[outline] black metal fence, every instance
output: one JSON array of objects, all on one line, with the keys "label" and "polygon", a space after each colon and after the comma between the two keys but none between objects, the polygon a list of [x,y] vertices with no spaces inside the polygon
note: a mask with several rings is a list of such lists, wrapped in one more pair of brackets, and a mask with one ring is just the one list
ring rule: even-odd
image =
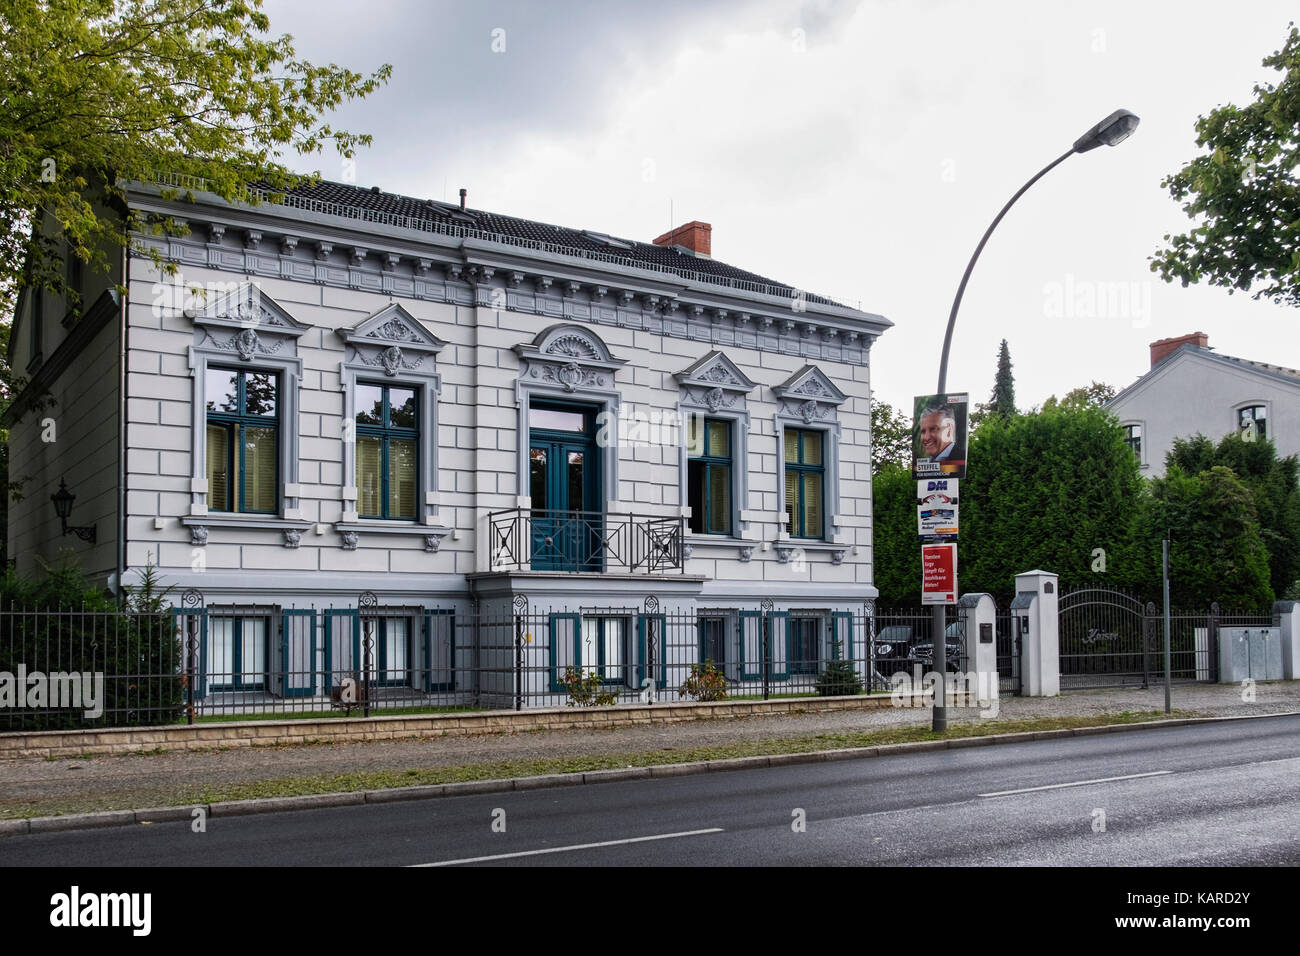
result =
[{"label": "black metal fence", "polygon": [[[754,608],[663,609],[653,596],[637,606],[561,608],[532,606],[525,600],[428,606],[382,603],[369,591],[347,606],[206,605],[200,593],[188,590],[175,608],[156,613],[0,608],[0,730],[114,726],[276,717],[421,713],[556,706],[592,706],[891,692],[905,675],[914,683],[935,668],[933,618],[929,609],[776,610],[769,600]],[[1163,676],[1162,617],[1149,605],[1118,604],[1103,595],[1072,595],[1060,598],[1062,687],[1144,685]],[[1273,625],[1272,614],[1225,613],[1214,607],[1209,613],[1172,615],[1172,679],[1211,681],[1218,679],[1217,638],[1222,627]],[[1000,693],[1020,692],[1020,624],[1012,612],[998,611],[995,628]],[[963,617],[950,615],[941,642],[948,672],[969,675]]]},{"label": "black metal fence", "polygon": [[[1060,671],[1062,689],[1135,686],[1144,688],[1164,680],[1164,616],[1161,607],[1113,589],[1083,589],[1062,594],[1059,600]],[[1216,603],[1207,611],[1170,611],[1170,677],[1179,682],[1217,682],[1219,678],[1219,636],[1222,627],[1241,626],[1274,626],[1273,611],[1222,611]]]},{"label": "black metal fence", "polygon": [[[664,610],[653,596],[637,607],[534,608],[526,602],[438,607],[384,604],[367,591],[351,606],[298,608],[256,604],[207,606],[199,592],[187,591],[177,606],[162,614],[136,615],[99,611],[0,609],[0,729],[113,726],[277,717],[419,713],[554,706],[586,706],[889,692],[894,673],[918,677],[933,668],[932,618],[928,609],[776,610],[767,602],[755,609]],[[960,620],[948,625],[945,643],[949,671],[964,669]]]}]

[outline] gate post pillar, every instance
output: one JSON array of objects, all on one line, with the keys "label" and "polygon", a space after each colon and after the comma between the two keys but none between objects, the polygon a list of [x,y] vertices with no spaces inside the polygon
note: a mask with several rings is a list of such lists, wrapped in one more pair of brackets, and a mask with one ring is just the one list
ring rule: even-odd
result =
[{"label": "gate post pillar", "polygon": [[1275,619],[1279,622],[1283,664],[1283,678],[1289,680],[1300,679],[1300,601],[1277,601],[1273,608]]},{"label": "gate post pillar", "polygon": [[1015,580],[1017,596],[1013,605],[1013,613],[1021,622],[1021,650],[1022,696],[1056,697],[1060,691],[1058,595],[1058,576],[1050,572],[1035,570],[1016,575]]},{"label": "gate post pillar", "polygon": [[999,694],[996,633],[996,607],[993,597],[987,593],[963,594],[957,605],[959,618],[963,623],[964,645],[963,652],[966,668],[976,674],[976,691],[980,707],[987,707]]}]

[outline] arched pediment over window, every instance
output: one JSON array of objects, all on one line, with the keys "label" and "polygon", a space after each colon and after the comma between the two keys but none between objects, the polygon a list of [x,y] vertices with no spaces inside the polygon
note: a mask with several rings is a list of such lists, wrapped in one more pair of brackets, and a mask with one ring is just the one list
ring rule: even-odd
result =
[{"label": "arched pediment over window", "polygon": [[615,374],[627,361],[614,357],[601,338],[595,332],[576,325],[564,324],[549,327],[537,335],[532,343],[515,346],[514,350],[521,359],[521,380],[556,386],[567,392],[574,392],[580,389],[608,389],[613,386]]}]

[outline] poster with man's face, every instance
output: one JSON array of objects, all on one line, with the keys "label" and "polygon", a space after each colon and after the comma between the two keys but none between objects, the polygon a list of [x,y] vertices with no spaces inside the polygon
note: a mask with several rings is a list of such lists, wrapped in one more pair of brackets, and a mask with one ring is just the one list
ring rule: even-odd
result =
[{"label": "poster with man's face", "polygon": [[915,478],[942,477],[964,478],[966,468],[968,412],[968,393],[916,396],[914,408],[913,447],[913,474]]}]

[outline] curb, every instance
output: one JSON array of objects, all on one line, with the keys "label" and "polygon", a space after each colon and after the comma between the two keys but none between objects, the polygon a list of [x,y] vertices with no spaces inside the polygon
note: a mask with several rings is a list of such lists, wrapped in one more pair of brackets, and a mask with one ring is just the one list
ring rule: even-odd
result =
[{"label": "curb", "polygon": [[196,809],[204,809],[209,816],[226,817],[505,792],[515,792],[679,776],[878,757],[941,750],[1001,745],[1138,730],[1223,722],[1300,716],[1300,711],[1275,714],[1184,718],[1033,732],[1012,733],[806,752],[605,770],[347,792],[220,802],[202,805],[108,811],[35,818],[0,820],[0,837],[191,820]]}]

